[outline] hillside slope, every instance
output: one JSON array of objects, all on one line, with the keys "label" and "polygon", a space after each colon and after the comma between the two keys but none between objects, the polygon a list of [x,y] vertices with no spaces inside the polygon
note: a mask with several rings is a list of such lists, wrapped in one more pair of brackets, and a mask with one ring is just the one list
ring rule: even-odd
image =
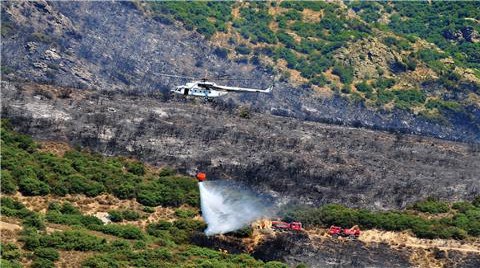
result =
[{"label": "hillside slope", "polygon": [[[2,121],[1,130],[2,168],[0,220],[2,243],[0,250],[2,267],[186,267],[218,266],[223,267],[286,267],[281,261],[294,266],[303,263],[311,267],[369,267],[374,266],[407,267],[439,267],[457,265],[464,267],[477,267],[480,261],[479,248],[480,225],[477,220],[480,210],[480,197],[471,202],[446,203],[437,201],[426,201],[413,204],[414,209],[381,213],[362,210],[343,212],[348,209],[333,205],[321,207],[326,215],[312,214],[303,219],[305,230],[297,232],[274,232],[268,219],[263,219],[238,232],[207,237],[202,232],[206,227],[199,213],[198,187],[194,178],[179,175],[169,168],[156,168],[131,158],[103,156],[59,143],[34,141],[30,137],[13,132],[8,122]],[[359,222],[363,231],[358,240],[331,238],[324,228],[330,225],[348,221],[358,213],[370,214]],[[372,223],[378,224],[378,228],[397,232],[372,230]],[[405,215],[401,221],[395,215]]]},{"label": "hillside slope", "polygon": [[288,202],[307,204],[321,204],[335,202],[355,206],[382,209],[403,207],[412,202],[433,196],[449,200],[471,199],[480,193],[480,152],[476,144],[465,144],[415,136],[396,135],[380,132],[335,126],[258,113],[250,113],[248,118],[241,117],[238,110],[217,104],[213,106],[186,102],[165,102],[145,95],[127,96],[123,94],[104,94],[93,91],[71,92],[65,88],[27,84],[4,83],[2,85],[2,106],[3,116],[9,119],[16,129],[40,139],[69,142],[73,145],[85,146],[107,155],[130,155],[157,165],[169,164],[193,175],[198,170],[205,170],[212,179],[237,179]]},{"label": "hillside slope", "polygon": [[[324,3],[320,10],[316,7],[263,7],[263,3],[246,10],[248,3],[220,10],[238,16],[238,22],[223,18],[227,33],[216,32],[211,36],[195,32],[185,24],[173,21],[170,16],[181,19],[183,14],[164,7],[151,10],[148,5],[132,3],[79,2],[71,3],[37,1],[39,2],[2,2],[2,78],[13,81],[24,80],[81,88],[121,91],[159,91],[165,93],[173,86],[186,81],[163,77],[159,73],[170,73],[200,76],[230,75],[235,78],[253,79],[240,84],[252,86],[265,86],[271,83],[273,74],[282,75],[272,96],[241,95],[228,97],[218,101],[232,105],[247,105],[257,110],[272,114],[295,117],[306,120],[328,122],[435,136],[452,140],[479,141],[478,77],[470,71],[470,58],[475,59],[475,54],[468,55],[467,60],[455,59],[454,64],[439,63],[440,59],[451,56],[447,50],[439,57],[427,53],[437,50],[418,38],[408,46],[412,51],[402,47],[406,39],[401,33],[382,32],[374,26],[365,23],[361,17],[362,8],[356,16],[347,7]],[[276,44],[267,45],[278,52],[272,53],[262,49],[267,46],[261,39],[253,43],[252,31],[261,27],[247,21],[262,23],[264,9],[273,14],[267,17],[275,31],[273,37]],[[293,20],[299,12],[305,20],[318,18],[328,33],[329,23],[337,26],[339,17],[345,19],[346,26],[340,26],[341,35],[330,33],[323,36],[308,32],[311,22]],[[419,67],[415,71],[401,70],[407,62],[402,59],[410,53]],[[478,45],[475,36],[478,30],[474,28],[470,39],[473,53]],[[211,20],[208,13],[195,17],[203,22]],[[305,42],[310,55],[298,51]],[[310,75],[305,73],[294,68],[308,68]],[[311,60],[322,60],[327,69]],[[438,66],[442,67],[434,72],[430,66]],[[229,37],[236,37],[233,43],[228,43]],[[329,19],[322,22],[322,13]],[[282,30],[281,25],[284,19],[286,28]],[[289,60],[295,60],[298,64],[289,64]],[[319,43],[326,48],[312,46]],[[201,7],[191,12],[208,9]],[[374,57],[369,62],[367,55]],[[453,77],[451,81],[442,77]],[[377,59],[388,60],[382,63]]]}]

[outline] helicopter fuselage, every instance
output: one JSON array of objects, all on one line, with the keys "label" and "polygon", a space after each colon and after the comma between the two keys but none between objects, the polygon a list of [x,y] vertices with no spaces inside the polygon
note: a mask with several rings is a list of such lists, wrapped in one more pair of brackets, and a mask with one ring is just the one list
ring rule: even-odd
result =
[{"label": "helicopter fuselage", "polygon": [[[182,86],[179,86],[172,90],[171,91],[172,93],[180,95],[191,96],[199,97],[212,98],[219,97],[224,95],[228,92],[215,90],[208,87],[209,85],[213,85],[212,83],[208,82],[191,82],[193,83],[188,83]],[[198,85],[201,84],[202,86]]]},{"label": "helicopter fuselage", "polygon": [[230,92],[247,92],[254,93],[252,92],[261,93],[269,93],[273,90],[273,85],[265,90],[259,89],[247,88],[233,87],[217,85],[216,83],[207,81],[197,81],[178,86],[170,91],[173,93],[180,95],[199,97],[203,97],[209,99],[219,97],[224,95]]}]

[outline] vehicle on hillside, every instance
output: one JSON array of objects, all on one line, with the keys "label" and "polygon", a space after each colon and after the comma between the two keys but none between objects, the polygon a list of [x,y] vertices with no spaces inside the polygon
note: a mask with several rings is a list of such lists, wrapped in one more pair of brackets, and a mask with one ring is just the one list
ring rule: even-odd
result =
[{"label": "vehicle on hillside", "polygon": [[360,236],[361,232],[361,231],[358,225],[356,225],[351,228],[344,228],[337,226],[333,225],[329,228],[328,233],[328,234],[335,238],[338,238],[339,236],[343,237],[347,237],[352,239],[356,239]]},{"label": "vehicle on hillside", "polygon": [[289,223],[281,221],[272,221],[272,229],[278,231],[301,231],[303,230],[301,222],[293,222]]}]

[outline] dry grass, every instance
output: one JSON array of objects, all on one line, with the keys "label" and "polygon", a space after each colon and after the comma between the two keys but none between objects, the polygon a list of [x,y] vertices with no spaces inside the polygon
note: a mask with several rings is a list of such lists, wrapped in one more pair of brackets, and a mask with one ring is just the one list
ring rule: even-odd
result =
[{"label": "dry grass", "polygon": [[94,255],[96,253],[92,252],[72,251],[59,251],[60,257],[55,266],[58,267],[62,268],[81,267],[81,262],[87,258]]},{"label": "dry grass", "polygon": [[289,74],[290,72],[290,77],[289,79],[293,84],[297,86],[301,84],[309,82],[307,81],[309,80],[301,76],[300,72],[296,70],[290,69],[287,66],[287,62],[283,59],[279,59],[277,62],[277,67],[281,70],[288,70]]},{"label": "dry grass", "polygon": [[68,144],[64,142],[48,141],[42,141],[38,143],[40,143],[40,147],[39,151],[44,152],[51,153],[57,156],[62,157],[63,157],[65,153],[73,149],[72,148],[69,144]]},{"label": "dry grass", "polygon": [[480,253],[480,239],[463,240],[443,239],[424,239],[415,237],[406,232],[397,232],[374,230],[367,230],[362,232],[359,240],[366,243],[386,243],[393,247],[398,247],[399,245],[403,245],[407,247],[428,249],[429,248],[437,248],[443,250],[453,250],[465,252]]},{"label": "dry grass", "polygon": [[323,10],[318,11],[314,11],[309,9],[304,9],[302,12],[303,21],[312,23],[316,23],[320,22],[324,14]]}]

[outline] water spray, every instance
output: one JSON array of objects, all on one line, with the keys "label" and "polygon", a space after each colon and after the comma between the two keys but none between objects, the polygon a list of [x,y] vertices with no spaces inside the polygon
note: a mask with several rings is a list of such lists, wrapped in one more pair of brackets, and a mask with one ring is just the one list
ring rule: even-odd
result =
[{"label": "water spray", "polygon": [[263,195],[257,194],[240,183],[232,181],[223,181],[219,180],[213,181],[206,181],[206,177],[205,173],[200,173],[196,175],[199,182],[202,215],[208,227],[205,231],[205,235],[223,234],[237,230],[247,226],[254,221],[262,218],[274,216],[274,208],[272,198]]}]

